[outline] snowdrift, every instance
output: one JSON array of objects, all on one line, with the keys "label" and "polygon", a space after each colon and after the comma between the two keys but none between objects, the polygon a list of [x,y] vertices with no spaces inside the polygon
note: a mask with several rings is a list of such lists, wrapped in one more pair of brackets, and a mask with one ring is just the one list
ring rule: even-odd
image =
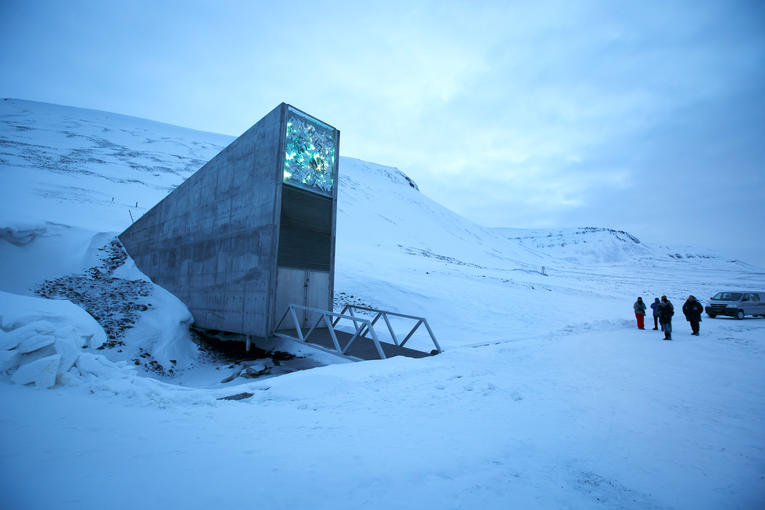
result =
[{"label": "snowdrift", "polygon": [[65,380],[68,374],[80,376],[100,373],[107,369],[118,368],[104,357],[83,352],[82,348],[99,347],[107,340],[104,331],[94,319],[82,309],[69,302],[22,296],[0,291],[0,357],[0,371],[17,384],[33,384],[47,389]]}]

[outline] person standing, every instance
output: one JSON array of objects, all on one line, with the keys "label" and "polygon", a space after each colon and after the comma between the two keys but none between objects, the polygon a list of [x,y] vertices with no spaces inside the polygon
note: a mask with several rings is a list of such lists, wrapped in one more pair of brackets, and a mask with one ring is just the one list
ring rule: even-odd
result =
[{"label": "person standing", "polygon": [[661,330],[664,332],[665,336],[664,340],[671,340],[671,330],[672,332],[671,320],[674,313],[674,307],[664,294],[661,298],[659,309],[659,321],[661,326]]},{"label": "person standing", "polygon": [[650,306],[652,310],[652,312],[654,324],[653,330],[658,330],[658,322],[660,302],[658,297],[656,297],[654,301]]},{"label": "person standing", "polygon": [[637,325],[638,329],[644,329],[644,319],[646,310],[646,306],[642,299],[642,297],[638,297],[636,302],[634,303],[633,307],[637,321]]},{"label": "person standing", "polygon": [[683,305],[682,309],[687,321],[690,322],[692,330],[692,335],[699,336],[699,324],[701,321],[701,314],[703,310],[703,307],[700,302],[696,300],[695,296],[690,295]]}]

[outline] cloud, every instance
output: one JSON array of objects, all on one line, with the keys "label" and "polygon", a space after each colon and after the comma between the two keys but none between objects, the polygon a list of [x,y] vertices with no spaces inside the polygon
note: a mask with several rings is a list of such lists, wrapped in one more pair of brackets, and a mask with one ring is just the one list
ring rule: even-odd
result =
[{"label": "cloud", "polygon": [[[765,8],[755,1],[713,2],[672,1],[659,4],[591,1],[418,2],[391,0],[384,3],[297,1],[281,4],[182,2],[173,3],[135,2],[126,6],[92,2],[8,3],[3,5],[0,66],[14,71],[0,75],[0,93],[120,112],[201,129],[238,135],[283,100],[293,104],[341,129],[342,154],[399,167],[412,176],[427,194],[477,222],[489,225],[544,226],[603,223],[661,234],[653,211],[663,212],[662,222],[708,242],[680,213],[708,195],[725,204],[757,203],[752,197],[763,192],[761,176],[765,157],[757,147],[763,133]],[[737,176],[720,184],[716,179],[720,166]]]}]

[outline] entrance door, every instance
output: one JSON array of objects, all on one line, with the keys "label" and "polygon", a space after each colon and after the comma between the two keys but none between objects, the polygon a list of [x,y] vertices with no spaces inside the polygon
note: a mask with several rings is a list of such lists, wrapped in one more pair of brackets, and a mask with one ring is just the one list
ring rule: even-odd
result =
[{"label": "entrance door", "polygon": [[[301,305],[322,310],[329,310],[330,303],[329,288],[329,272],[315,271],[285,267],[278,267],[276,299],[275,321],[279,321],[282,317],[289,304]],[[316,322],[321,316],[321,314],[304,310],[296,310],[298,320],[303,328],[313,327]],[[294,327],[294,320],[289,315],[278,329],[286,329]],[[326,327],[323,322],[317,327]]]}]

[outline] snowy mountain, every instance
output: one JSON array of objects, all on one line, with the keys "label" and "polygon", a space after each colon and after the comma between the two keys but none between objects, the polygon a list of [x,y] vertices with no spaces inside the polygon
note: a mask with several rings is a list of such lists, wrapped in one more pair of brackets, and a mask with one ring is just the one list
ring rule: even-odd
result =
[{"label": "snowy mountain", "polygon": [[653,264],[662,262],[707,260],[717,265],[736,264],[743,268],[753,269],[749,264],[736,260],[725,260],[711,251],[692,247],[675,247],[647,245],[628,232],[609,228],[593,227],[584,227],[572,229],[538,229],[496,228],[492,230],[502,236],[515,242],[520,246],[531,248],[554,260],[576,263],[600,264],[609,263],[649,263]]},{"label": "snowy mountain", "polygon": [[[350,364],[300,351],[316,368],[278,377],[247,378],[239,361],[222,361],[201,354],[187,332],[192,317],[177,299],[152,283],[110,246],[115,237],[234,138],[110,113],[5,98],[0,105],[0,390],[7,414],[0,431],[19,440],[0,445],[7,485],[0,506],[96,508],[108,499],[121,508],[251,504],[252,491],[215,492],[204,487],[258,485],[257,500],[264,507],[375,508],[688,508],[751,507],[765,495],[760,467],[765,461],[765,380],[762,373],[764,320],[704,320],[702,338],[688,336],[680,308],[688,293],[703,300],[725,288],[765,289],[765,271],[700,249],[656,246],[632,233],[599,227],[547,230],[482,228],[428,198],[415,182],[398,169],[346,157],[340,159],[336,267],[336,305],[350,301],[427,317],[445,353],[421,360],[401,359]],[[665,294],[675,303],[675,342],[660,342],[656,333],[635,330],[632,302]],[[67,301],[36,298],[40,294],[58,297],[78,294],[89,315]],[[251,395],[240,403],[216,400],[234,393]],[[430,350],[425,335],[413,337],[412,347]],[[118,296],[125,310],[104,310]],[[50,489],[44,494],[32,488],[40,481]]]}]

